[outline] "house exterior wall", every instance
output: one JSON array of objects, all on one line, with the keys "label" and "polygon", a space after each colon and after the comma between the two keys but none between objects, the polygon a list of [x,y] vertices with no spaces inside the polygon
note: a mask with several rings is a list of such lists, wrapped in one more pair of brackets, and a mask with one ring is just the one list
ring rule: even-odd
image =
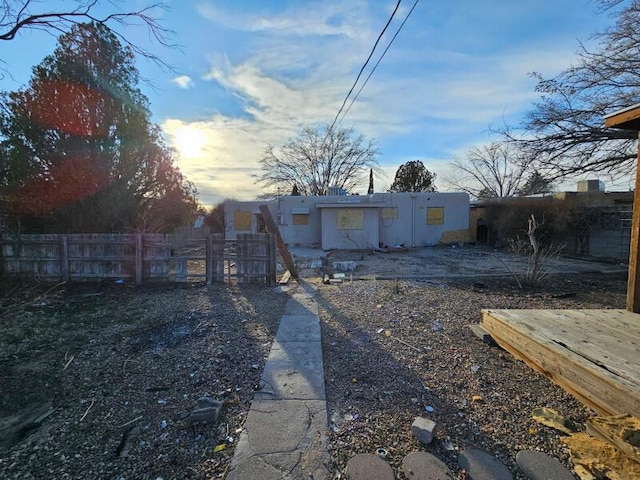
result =
[{"label": "house exterior wall", "polygon": [[323,250],[342,249],[368,249],[377,248],[379,244],[379,208],[353,207],[349,206],[348,208],[321,208],[321,246]]},{"label": "house exterior wall", "polygon": [[[380,242],[385,245],[426,246],[432,246],[441,243],[456,243],[469,241],[469,199],[467,193],[381,193],[372,195],[372,201],[386,204],[380,215]],[[442,209],[442,223],[428,223],[428,215],[438,209]],[[393,215],[393,208],[398,215]]]},{"label": "house exterior wall", "polygon": [[[321,238],[321,212],[316,206],[321,200],[329,198],[336,198],[338,197],[315,196],[288,196],[286,197],[280,197],[276,202],[279,215],[279,228],[282,236],[286,243],[293,245],[320,246]],[[304,222],[304,214],[294,212],[304,211],[306,208],[309,212],[306,225]]]},{"label": "house exterior wall", "polygon": [[285,242],[290,245],[320,246],[324,249],[376,248],[382,245],[428,246],[440,243],[469,242],[469,199],[466,193],[379,193],[370,195],[330,196],[284,196],[272,201],[229,202],[224,206],[227,228],[226,238],[234,238],[239,233],[255,233],[259,231],[258,218],[260,205],[268,205]]},{"label": "house exterior wall", "polygon": [[230,239],[235,239],[238,234],[249,233],[259,233],[259,223],[258,218],[260,214],[259,207],[266,204],[277,222],[275,211],[275,201],[229,201],[224,204],[225,214],[225,238]]}]

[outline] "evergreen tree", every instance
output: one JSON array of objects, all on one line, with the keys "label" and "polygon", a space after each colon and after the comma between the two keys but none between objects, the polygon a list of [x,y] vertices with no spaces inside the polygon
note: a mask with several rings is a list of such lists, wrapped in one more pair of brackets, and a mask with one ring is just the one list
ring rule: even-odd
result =
[{"label": "evergreen tree", "polygon": [[151,123],[148,100],[136,86],[139,78],[131,49],[122,47],[116,36],[104,24],[77,24],[60,37],[55,51],[34,68],[32,77],[26,88],[12,93],[3,92],[1,100],[5,107],[0,122],[0,196],[12,219],[35,230],[70,232],[107,232],[149,228],[166,231],[188,219],[196,207],[196,190],[175,167],[173,155],[164,143],[158,128]]},{"label": "evergreen tree", "polygon": [[435,181],[436,175],[428,170],[420,160],[414,161],[410,161],[400,166],[396,172],[394,180],[389,190],[391,192],[436,192]]}]

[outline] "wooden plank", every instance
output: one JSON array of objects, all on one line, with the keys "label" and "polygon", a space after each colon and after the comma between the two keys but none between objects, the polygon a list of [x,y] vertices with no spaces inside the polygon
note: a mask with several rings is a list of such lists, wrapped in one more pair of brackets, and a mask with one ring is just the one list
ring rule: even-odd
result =
[{"label": "wooden plank", "polygon": [[479,338],[484,343],[491,345],[495,345],[495,342],[492,337],[481,325],[477,324],[470,324],[468,326],[475,336]]},{"label": "wooden plank", "polygon": [[[631,233],[630,248],[629,267],[626,304],[627,310],[636,313],[640,313],[640,268],[638,268],[638,263],[640,255],[640,195],[637,194],[640,192],[640,163],[636,167],[636,174]],[[640,144],[638,147],[638,159],[640,159]]]},{"label": "wooden plank", "polygon": [[268,284],[273,286],[276,282],[277,278],[277,270],[276,253],[275,255],[276,247],[276,236],[272,234],[268,236],[268,244],[267,253],[269,254],[268,267],[267,269],[268,273]]},{"label": "wooden plank", "polygon": [[287,269],[283,275],[278,283],[281,285],[286,285],[289,283],[291,276],[290,272]]},{"label": "wooden plank", "polygon": [[70,278],[69,273],[69,257],[67,237],[63,234],[60,238],[60,266],[62,281],[64,282],[68,282]]},{"label": "wooden plank", "polygon": [[[637,373],[640,369],[640,328],[631,329],[616,335],[610,335],[611,339],[603,338],[601,344],[590,342],[588,338],[589,323],[598,323],[606,325],[609,318],[621,314],[629,316],[636,316],[623,310],[588,310],[592,318],[586,322],[576,322],[570,325],[564,320],[567,310],[497,310],[488,312],[510,328],[525,333],[533,340],[541,344],[555,346],[562,349],[566,349],[613,374],[625,378],[640,389],[640,377]],[[556,326],[545,325],[545,320],[542,314],[554,315],[557,311],[557,318],[549,317],[546,322],[556,322]],[[588,332],[585,338],[582,333],[583,329]],[[619,351],[625,352],[620,355]]]},{"label": "wooden plank", "polygon": [[624,330],[609,330],[610,318],[614,319],[621,315],[636,316],[623,310],[605,310],[607,321],[602,320],[602,310],[587,310],[582,312],[569,310],[506,310],[499,312],[502,318],[523,331],[527,331],[534,338],[541,342],[555,342],[598,365],[605,366],[610,371],[640,385],[640,348],[632,339],[640,339],[640,322]]},{"label": "wooden plank", "polygon": [[615,128],[640,131],[640,104],[637,104],[612,113],[604,117],[605,123],[605,127],[610,128]]},{"label": "wooden plank", "polygon": [[205,265],[206,279],[206,284],[210,285],[214,282],[213,271],[214,266],[213,249],[213,239],[211,235],[207,235],[206,242],[206,261]]},{"label": "wooden plank", "polygon": [[276,245],[283,259],[287,268],[293,277],[296,279],[298,278],[298,272],[287,248],[282,238],[278,228],[269,210],[267,205],[260,205],[259,209],[269,232],[273,234],[276,238]]},{"label": "wooden plank", "polygon": [[511,323],[526,328],[537,341],[544,342],[549,341],[557,343],[596,364],[640,386],[640,346],[634,341],[640,338],[640,322],[631,322],[623,329],[614,328],[621,316],[635,319],[636,315],[623,310],[607,310],[605,315],[602,310],[505,310],[500,313]]},{"label": "wooden plank", "polygon": [[225,278],[224,265],[224,254],[225,240],[223,234],[211,234],[212,242],[212,247],[213,263],[212,267],[213,275],[213,281],[218,282],[224,282]]},{"label": "wooden plank", "polygon": [[137,285],[141,285],[143,282],[143,241],[142,234],[136,234],[135,239],[135,281]]},{"label": "wooden plank", "polygon": [[[513,311],[505,310],[483,310],[482,326],[488,331],[499,345],[535,369],[539,371],[591,408],[604,415],[614,415],[628,413],[635,415],[640,414],[640,385],[620,376],[574,352],[564,346],[556,340],[545,338],[540,329],[535,329],[535,322],[517,324],[513,319]],[[600,315],[601,321],[605,322],[609,310],[601,310]],[[525,317],[527,311],[518,311],[521,319]]]},{"label": "wooden plank", "polygon": [[[597,417],[588,419],[586,423],[586,432],[594,437],[610,444],[622,451],[637,462],[640,462],[640,447],[636,446],[638,441],[637,436],[640,431],[640,419],[630,415],[620,415],[611,417]],[[627,436],[636,437],[632,440]],[[635,441],[635,446],[630,440]]]}]

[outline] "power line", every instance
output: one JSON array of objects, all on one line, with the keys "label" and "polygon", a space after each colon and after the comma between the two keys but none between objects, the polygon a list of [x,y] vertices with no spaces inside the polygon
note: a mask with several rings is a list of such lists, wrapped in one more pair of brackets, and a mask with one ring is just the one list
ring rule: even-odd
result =
[{"label": "power line", "polygon": [[419,0],[416,0],[405,18],[390,41],[371,71],[358,91],[351,101],[351,102],[338,123],[339,124],[342,122],[366,85],[379,64],[400,32],[403,27],[407,21],[409,17],[417,5]]},{"label": "power line", "polygon": [[378,44],[394,17],[400,5],[401,1],[402,0],[398,0],[397,4],[385,26],[379,35],[367,59],[361,68],[355,81],[351,88],[347,94],[342,104],[331,125],[327,131],[327,136],[329,135],[336,123],[349,97],[353,91],[361,76],[368,63],[372,57]]}]

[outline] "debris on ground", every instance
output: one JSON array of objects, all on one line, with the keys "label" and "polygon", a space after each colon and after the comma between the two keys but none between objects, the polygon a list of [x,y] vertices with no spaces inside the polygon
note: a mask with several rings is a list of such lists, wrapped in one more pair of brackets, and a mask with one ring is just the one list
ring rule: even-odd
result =
[{"label": "debris on ground", "polygon": [[[62,479],[129,478],[222,478],[233,456],[237,431],[241,430],[288,297],[265,286],[214,284],[161,285],[127,289],[108,283],[66,285],[42,297],[35,287],[19,283],[15,291],[2,281],[0,288],[0,478]],[[28,301],[28,289],[34,289],[30,298],[39,298],[38,302]],[[1,296],[4,291],[16,297],[13,301]]]},{"label": "debris on ground", "polygon": [[[319,284],[317,298],[322,329],[328,409],[331,415],[330,452],[339,472],[344,474],[351,458],[365,452],[373,455],[381,445],[388,451],[387,461],[399,480],[409,478],[402,471],[402,461],[408,454],[426,450],[445,464],[458,480],[465,477],[457,456],[462,450],[477,449],[484,451],[506,466],[516,480],[526,480],[516,463],[516,455],[525,449],[547,453],[571,471],[573,467],[561,433],[532,419],[532,411],[544,408],[563,413],[560,425],[583,425],[594,413],[548,379],[499,348],[478,340],[468,326],[480,321],[482,308],[552,308],[557,309],[624,308],[626,300],[626,280],[624,276],[582,274],[548,277],[540,287],[523,290],[508,278],[485,278],[481,290],[472,286],[476,279],[453,279],[365,280],[343,283],[339,289]],[[413,436],[410,426],[416,417],[425,417],[438,424],[428,446]],[[554,298],[555,293],[568,289],[579,293],[567,298]],[[358,421],[345,421],[343,415],[358,412]]]}]

